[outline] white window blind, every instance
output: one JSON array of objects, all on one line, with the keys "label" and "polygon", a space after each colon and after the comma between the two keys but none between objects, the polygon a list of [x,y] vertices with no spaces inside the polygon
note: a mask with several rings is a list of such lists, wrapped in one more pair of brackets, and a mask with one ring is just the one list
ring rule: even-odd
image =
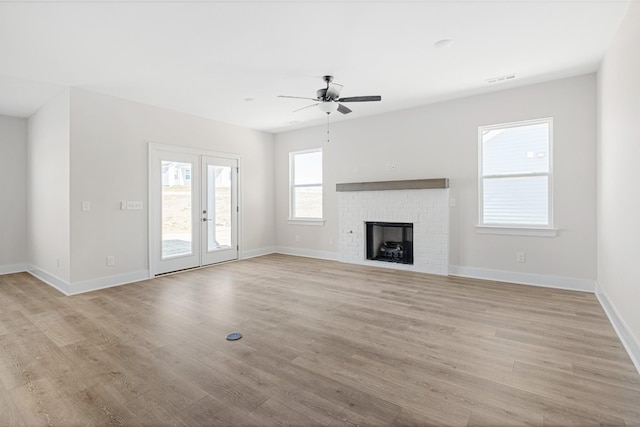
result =
[{"label": "white window blind", "polygon": [[323,197],[322,154],[322,149],[310,150],[290,153],[290,219],[322,219],[323,215],[323,206],[322,201]]},{"label": "white window blind", "polygon": [[521,227],[538,227],[543,228],[552,227],[552,164],[551,160],[552,150],[552,119],[539,120],[483,127],[479,128],[480,175],[479,179],[480,193],[480,224],[490,226]]}]

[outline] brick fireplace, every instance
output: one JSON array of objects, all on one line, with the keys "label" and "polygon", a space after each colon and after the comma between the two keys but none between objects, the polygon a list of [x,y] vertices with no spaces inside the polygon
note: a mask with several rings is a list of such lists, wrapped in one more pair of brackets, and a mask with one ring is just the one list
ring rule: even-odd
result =
[{"label": "brick fireplace", "polygon": [[[449,243],[449,200],[448,179],[427,179],[423,180],[393,181],[337,184],[339,216],[339,254],[342,262],[422,272],[443,275],[448,275]],[[393,262],[383,262],[367,259],[367,247],[366,243],[367,223],[403,223],[412,225],[412,247],[413,264]],[[382,251],[389,251],[385,246]]]}]

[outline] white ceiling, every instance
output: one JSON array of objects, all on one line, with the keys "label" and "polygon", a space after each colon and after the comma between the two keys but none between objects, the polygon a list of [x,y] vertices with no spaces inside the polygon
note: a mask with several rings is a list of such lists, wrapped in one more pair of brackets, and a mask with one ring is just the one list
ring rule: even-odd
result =
[{"label": "white ceiling", "polygon": [[[348,115],[332,114],[332,120],[344,120],[392,111],[482,92],[592,72],[596,70],[627,9],[629,1],[604,0],[534,1],[245,1],[80,1],[0,2],[0,114],[26,118],[66,87],[77,87],[272,133],[326,122],[326,116],[314,107],[293,114],[310,101],[278,98],[277,94],[315,97],[315,91],[324,86],[322,75],[332,74],[343,87],[341,96],[382,95],[382,102],[347,104],[354,112]],[[487,79],[514,73],[518,77],[507,82],[489,85]],[[432,45],[443,38],[455,41],[449,48],[437,49]]]}]

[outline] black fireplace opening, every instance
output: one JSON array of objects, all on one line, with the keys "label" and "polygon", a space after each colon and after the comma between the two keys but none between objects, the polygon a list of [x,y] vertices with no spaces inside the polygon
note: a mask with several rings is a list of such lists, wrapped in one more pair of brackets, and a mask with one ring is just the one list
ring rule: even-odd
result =
[{"label": "black fireplace opening", "polygon": [[366,256],[368,260],[372,260],[405,264],[413,264],[413,223],[366,222]]}]

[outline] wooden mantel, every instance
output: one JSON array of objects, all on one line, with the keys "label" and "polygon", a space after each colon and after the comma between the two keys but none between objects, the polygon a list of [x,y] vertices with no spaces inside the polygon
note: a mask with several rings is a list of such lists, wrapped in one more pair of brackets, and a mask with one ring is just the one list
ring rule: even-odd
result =
[{"label": "wooden mantel", "polygon": [[440,189],[449,188],[449,182],[448,178],[436,178],[434,179],[400,180],[396,181],[360,182],[362,183],[340,183],[336,184],[336,192],[357,191],[374,191],[397,190],[426,189]]}]

